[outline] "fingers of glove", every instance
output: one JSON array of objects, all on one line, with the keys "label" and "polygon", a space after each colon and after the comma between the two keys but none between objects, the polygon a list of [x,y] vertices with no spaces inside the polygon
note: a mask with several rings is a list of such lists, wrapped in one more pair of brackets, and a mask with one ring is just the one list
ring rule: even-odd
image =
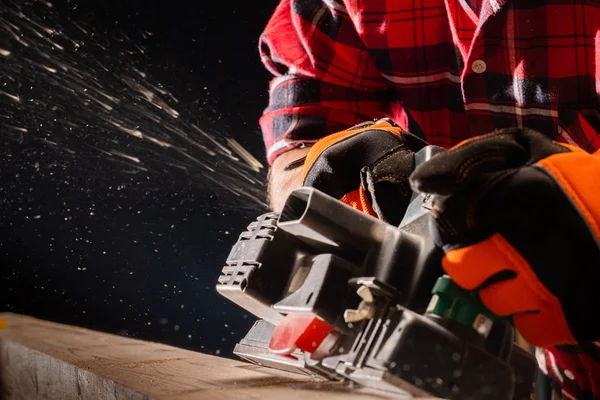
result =
[{"label": "fingers of glove", "polygon": [[519,128],[511,128],[497,131],[465,141],[446,152],[438,154],[429,161],[418,166],[410,177],[411,188],[417,192],[443,194],[449,194],[461,189],[466,184],[486,175],[501,171],[519,168],[555,153],[570,151],[569,148],[559,145],[535,131]]},{"label": "fingers of glove", "polygon": [[451,195],[441,196],[434,196],[433,203],[437,225],[441,232],[440,237],[449,243],[472,243],[497,232],[511,231],[523,225],[524,221],[529,221],[529,225],[546,226],[552,230],[561,230],[560,226],[552,226],[553,215],[564,212],[564,204],[556,201],[557,197],[563,197],[562,191],[553,179],[539,168],[531,166],[497,173],[480,182],[475,182],[464,189]]},{"label": "fingers of glove", "polygon": [[550,310],[543,310],[538,313],[528,313],[518,314],[513,316],[513,323],[516,329],[527,342],[536,347],[545,348],[565,344],[574,344],[577,342],[569,328],[561,309],[554,309]]},{"label": "fingers of glove", "polygon": [[[361,181],[363,186],[368,193],[373,209],[380,219],[393,225],[398,226],[403,218],[407,207],[413,195],[413,193],[408,182],[408,178],[413,170],[415,162],[414,152],[404,146],[399,146],[386,153],[379,159],[372,164],[363,168],[361,172]],[[403,137],[405,140],[407,136],[403,133]]]},{"label": "fingers of glove", "polygon": [[[440,237],[447,243],[472,243],[495,232],[497,228],[496,221],[500,218],[505,218],[506,203],[495,201],[497,197],[503,195],[502,191],[494,190],[497,183],[497,179],[491,179],[470,190],[464,190],[452,195],[436,195],[432,201],[433,211],[432,215],[435,222],[435,228],[439,231]],[[493,208],[488,205],[492,199],[497,207]],[[488,193],[492,194],[486,197]]]},{"label": "fingers of glove", "polygon": [[449,194],[458,190],[466,184],[483,175],[523,165],[526,159],[525,151],[510,135],[494,133],[476,138],[460,144],[446,152],[438,154],[428,161],[418,166],[410,177],[411,188],[418,192],[441,194],[442,195]]},{"label": "fingers of glove", "polygon": [[309,153],[304,168],[303,185],[313,187],[326,193],[338,199],[359,187],[360,181],[360,172],[363,167],[370,165],[376,161],[394,148],[403,147],[403,138],[400,134],[399,128],[393,127],[375,128],[379,125],[371,125],[366,128],[362,128],[356,131],[345,131],[335,135],[331,139],[325,138],[315,144]]}]

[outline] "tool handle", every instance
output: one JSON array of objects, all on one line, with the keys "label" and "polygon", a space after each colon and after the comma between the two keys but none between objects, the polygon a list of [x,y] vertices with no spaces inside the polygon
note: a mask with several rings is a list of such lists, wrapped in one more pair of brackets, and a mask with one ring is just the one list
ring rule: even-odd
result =
[{"label": "tool handle", "polygon": [[486,338],[489,334],[494,323],[501,321],[505,321],[512,324],[512,320],[508,318],[497,316],[484,306],[476,292],[463,289],[453,282],[451,278],[447,275],[443,275],[438,280],[432,290],[432,298],[425,315],[435,315],[453,320],[463,325],[472,327],[481,335]]}]

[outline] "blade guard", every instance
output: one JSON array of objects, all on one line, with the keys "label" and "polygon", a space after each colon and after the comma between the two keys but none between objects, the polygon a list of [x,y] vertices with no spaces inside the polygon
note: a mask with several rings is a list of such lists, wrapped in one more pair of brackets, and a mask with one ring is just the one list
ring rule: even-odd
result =
[{"label": "blade guard", "polygon": [[313,353],[320,345],[333,329],[332,325],[311,314],[290,314],[285,317],[283,321],[276,326],[270,339],[269,346],[269,350],[275,354],[288,356],[298,349],[308,353]]}]

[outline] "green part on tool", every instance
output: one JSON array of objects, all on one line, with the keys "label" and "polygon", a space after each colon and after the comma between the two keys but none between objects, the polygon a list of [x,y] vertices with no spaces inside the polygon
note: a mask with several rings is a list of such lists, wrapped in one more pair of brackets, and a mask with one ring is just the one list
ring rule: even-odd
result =
[{"label": "green part on tool", "polygon": [[433,297],[426,314],[433,314],[454,320],[464,325],[474,327],[482,317],[486,317],[493,322],[499,320],[500,318],[488,310],[483,304],[476,293],[465,290],[453,282],[449,276],[443,274],[437,281],[432,291]]}]

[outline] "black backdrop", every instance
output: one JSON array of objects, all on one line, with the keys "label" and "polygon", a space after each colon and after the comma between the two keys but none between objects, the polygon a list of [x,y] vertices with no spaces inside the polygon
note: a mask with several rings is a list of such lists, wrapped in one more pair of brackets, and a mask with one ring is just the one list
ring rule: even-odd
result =
[{"label": "black backdrop", "polygon": [[[4,1],[0,5],[0,262],[4,282],[0,291],[0,309],[108,332],[229,356],[234,344],[250,326],[254,318],[217,295],[214,288],[222,264],[241,229],[265,209],[242,193],[253,191],[255,198],[264,191],[265,170],[255,173],[222,155],[213,156],[221,148],[189,126],[197,125],[223,146],[227,137],[234,138],[266,166],[258,119],[267,102],[268,75],[261,65],[257,49],[259,35],[275,7],[277,1],[177,1],[152,0]],[[162,108],[153,107],[141,90],[136,91],[115,77],[130,74],[179,112],[179,136],[159,122],[170,120]],[[163,143],[157,146],[117,127],[139,130]],[[183,152],[169,153],[163,142],[179,140]],[[113,96],[124,100],[114,110],[103,109]],[[214,149],[210,169],[201,166],[209,157],[202,146]],[[96,81],[103,92],[84,89]],[[225,186],[242,186],[237,197]],[[251,181],[235,175],[236,164]]]}]

